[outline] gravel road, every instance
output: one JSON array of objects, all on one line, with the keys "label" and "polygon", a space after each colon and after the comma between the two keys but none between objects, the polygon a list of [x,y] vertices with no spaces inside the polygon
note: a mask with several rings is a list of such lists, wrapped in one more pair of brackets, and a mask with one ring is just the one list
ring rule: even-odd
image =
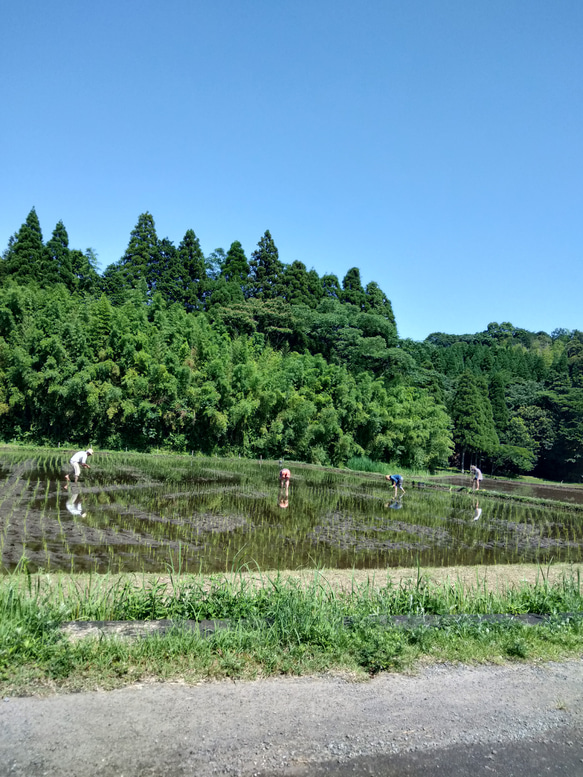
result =
[{"label": "gravel road", "polygon": [[224,682],[187,686],[179,684],[142,684],[115,691],[7,699],[0,702],[0,775],[38,777],[163,777],[230,775],[292,776],[373,774],[387,777],[424,774],[463,775],[563,775],[570,777],[583,775],[583,660],[532,666],[517,664],[496,667],[434,666],[413,675],[383,674],[363,683],[339,678],[281,678],[248,682]]}]

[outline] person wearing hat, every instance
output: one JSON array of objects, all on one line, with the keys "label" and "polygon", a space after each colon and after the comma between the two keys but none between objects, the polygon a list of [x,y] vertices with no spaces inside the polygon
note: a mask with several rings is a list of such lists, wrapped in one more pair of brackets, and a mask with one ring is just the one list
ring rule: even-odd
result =
[{"label": "person wearing hat", "polygon": [[[91,468],[87,463],[87,457],[93,455],[92,447],[85,450],[79,451],[72,456],[70,460],[70,463],[73,469],[74,477],[74,482],[77,483],[80,473],[81,467],[89,469]],[[67,482],[64,487],[64,491],[68,489],[68,484],[70,480],[69,474],[65,474],[65,478]]]}]

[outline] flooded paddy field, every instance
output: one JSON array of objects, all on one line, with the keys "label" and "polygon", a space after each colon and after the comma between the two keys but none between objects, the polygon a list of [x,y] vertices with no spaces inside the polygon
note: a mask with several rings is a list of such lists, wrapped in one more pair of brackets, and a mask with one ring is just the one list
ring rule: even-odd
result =
[{"label": "flooded paddy field", "polygon": [[120,572],[222,572],[240,569],[285,570],[313,568],[360,569],[415,566],[432,567],[484,564],[575,562],[583,561],[583,511],[560,506],[538,505],[463,492],[410,488],[400,500],[395,500],[383,477],[291,464],[292,480],[287,493],[278,486],[278,462],[256,462],[233,459],[97,453],[91,461],[91,471],[83,470],[78,484],[62,489],[70,451],[0,449],[0,547],[2,572],[13,570],[25,557],[29,571]]},{"label": "flooded paddy field", "polygon": [[[539,499],[557,500],[570,503],[583,505],[583,486],[574,485],[529,483],[520,481],[494,479],[486,477],[479,488],[481,492],[495,491],[511,495],[531,497]],[[469,473],[465,477],[460,475],[450,476],[442,476],[431,478],[432,482],[453,486],[471,486],[472,479]]]}]

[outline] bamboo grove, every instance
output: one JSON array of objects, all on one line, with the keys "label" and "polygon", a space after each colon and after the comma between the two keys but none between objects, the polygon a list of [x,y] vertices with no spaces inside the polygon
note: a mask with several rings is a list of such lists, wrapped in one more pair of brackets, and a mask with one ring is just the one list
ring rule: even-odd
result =
[{"label": "bamboo grove", "polygon": [[551,479],[579,481],[583,475],[583,332],[558,329],[551,333],[526,331],[505,323],[491,323],[484,332],[461,336],[435,333],[422,342],[399,339],[390,301],[375,281],[363,286],[358,267],[350,269],[342,281],[332,274],[320,276],[298,260],[285,265],[268,230],[248,259],[239,241],[205,256],[193,230],[188,230],[179,245],[158,237],[151,213],[141,214],[123,256],[99,274],[94,250],[70,249],[66,227],[60,221],[46,242],[34,208],[9,242],[0,262],[0,440],[52,444],[93,444],[112,449],[156,449],[298,460],[338,466],[359,455],[407,468],[432,470],[441,465],[480,462],[488,471],[508,474],[528,472]]}]

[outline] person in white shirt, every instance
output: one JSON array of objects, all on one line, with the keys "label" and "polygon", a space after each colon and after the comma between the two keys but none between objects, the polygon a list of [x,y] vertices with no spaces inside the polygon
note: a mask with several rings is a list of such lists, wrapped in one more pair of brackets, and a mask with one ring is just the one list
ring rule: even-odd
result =
[{"label": "person in white shirt", "polygon": [[469,467],[473,475],[473,490],[479,490],[480,486],[480,482],[483,480],[483,476],[481,470],[473,465]]},{"label": "person in white shirt", "polygon": [[[93,455],[92,447],[85,450],[79,451],[72,456],[70,460],[70,463],[73,469],[74,477],[74,483],[77,483],[80,473],[81,467],[89,469],[91,468],[87,463],[87,457]],[[64,491],[68,489],[70,478],[69,474],[65,474],[66,483],[64,487]]]}]

